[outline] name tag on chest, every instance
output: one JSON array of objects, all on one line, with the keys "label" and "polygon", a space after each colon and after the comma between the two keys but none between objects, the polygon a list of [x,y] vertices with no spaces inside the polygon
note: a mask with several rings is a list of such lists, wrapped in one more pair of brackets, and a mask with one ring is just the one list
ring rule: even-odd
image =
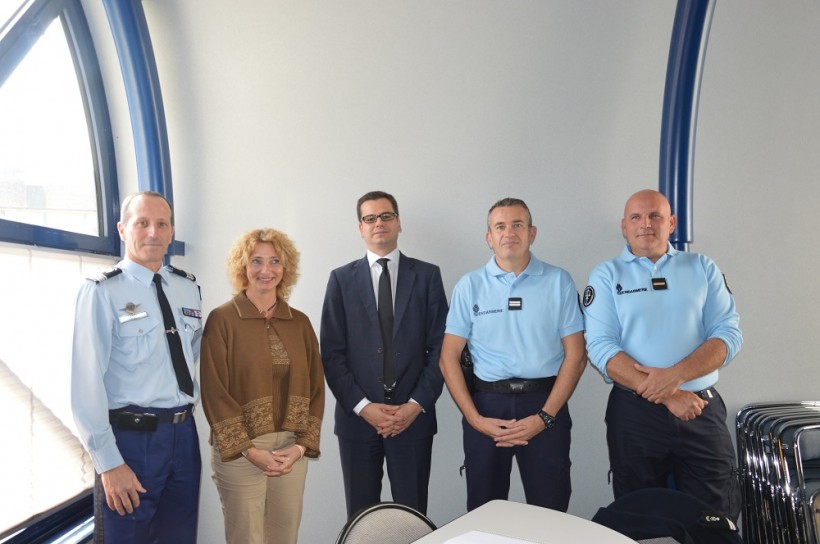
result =
[{"label": "name tag on chest", "polygon": [[668,289],[667,279],[663,278],[652,278],[652,284],[653,290],[664,290]]},{"label": "name tag on chest", "polygon": [[144,318],[148,316],[148,313],[143,311],[138,313],[132,314],[128,314],[119,316],[119,321],[121,324],[129,322],[135,320]]}]

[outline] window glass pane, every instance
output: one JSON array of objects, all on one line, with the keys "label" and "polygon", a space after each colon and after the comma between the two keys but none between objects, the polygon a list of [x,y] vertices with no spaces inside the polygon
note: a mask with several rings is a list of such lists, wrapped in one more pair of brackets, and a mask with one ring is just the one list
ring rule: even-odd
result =
[{"label": "window glass pane", "polygon": [[0,172],[0,218],[96,236],[100,236],[93,160],[84,107],[74,66],[60,21],[55,19],[0,89]]},{"label": "window glass pane", "polygon": [[25,3],[24,0],[0,0],[0,29],[2,29],[20,6]]},{"label": "window glass pane", "polygon": [[111,266],[111,260],[49,252],[0,244],[0,269],[15,281],[0,282],[0,295],[5,311],[0,312],[0,410],[6,445],[0,451],[0,534],[38,514],[50,510],[93,486],[95,469],[77,437],[70,406],[71,356],[74,300],[79,286],[86,276],[97,274],[99,270]]}]

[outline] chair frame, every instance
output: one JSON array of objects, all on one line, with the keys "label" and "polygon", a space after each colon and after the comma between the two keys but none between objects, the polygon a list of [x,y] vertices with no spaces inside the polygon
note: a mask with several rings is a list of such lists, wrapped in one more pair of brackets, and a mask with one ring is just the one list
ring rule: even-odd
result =
[{"label": "chair frame", "polygon": [[425,523],[430,527],[431,532],[437,529],[436,525],[424,514],[413,508],[399,503],[391,502],[381,502],[363,508],[357,512],[345,523],[336,540],[336,544],[344,544],[350,534],[361,519],[376,511],[386,509],[401,510],[411,514]]},{"label": "chair frame", "polygon": [[745,406],[737,413],[736,422],[738,465],[743,502],[743,539],[754,544],[802,544],[817,543],[817,518],[812,515],[812,504],[818,496],[818,480],[807,478],[803,468],[804,461],[800,446],[800,437],[818,429],[820,421],[820,402],[816,401],[758,402]]}]

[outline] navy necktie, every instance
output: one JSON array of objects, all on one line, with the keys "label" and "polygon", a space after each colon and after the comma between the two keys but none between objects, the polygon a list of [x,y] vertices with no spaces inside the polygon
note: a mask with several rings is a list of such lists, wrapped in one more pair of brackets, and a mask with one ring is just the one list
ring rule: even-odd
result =
[{"label": "navy necktie", "polygon": [[166,336],[176,377],[180,390],[192,397],[194,388],[191,376],[187,366],[181,341],[172,310],[168,300],[162,288],[161,277],[159,274],[155,274],[153,278],[160,307],[162,312]]},{"label": "navy necktie", "polygon": [[395,371],[394,357],[392,345],[393,325],[394,319],[392,290],[391,286],[390,275],[387,264],[390,259],[382,258],[377,261],[382,267],[382,272],[379,279],[378,290],[378,311],[384,351],[384,378],[385,400],[392,400],[392,395],[396,380]]}]

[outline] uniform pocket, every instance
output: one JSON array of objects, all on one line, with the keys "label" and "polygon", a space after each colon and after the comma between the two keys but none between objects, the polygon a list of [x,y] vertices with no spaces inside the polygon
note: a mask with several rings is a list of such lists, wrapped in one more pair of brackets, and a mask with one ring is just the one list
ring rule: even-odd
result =
[{"label": "uniform pocket", "polygon": [[202,319],[183,315],[182,318],[183,333],[190,343],[202,335],[202,327],[203,329]]},{"label": "uniform pocket", "polygon": [[162,332],[161,323],[155,318],[149,315],[143,318],[133,320],[118,324],[117,331],[117,335],[121,341],[114,343],[114,349],[118,350],[127,355],[127,360],[134,365],[149,361],[154,348],[157,336],[155,335]]}]

